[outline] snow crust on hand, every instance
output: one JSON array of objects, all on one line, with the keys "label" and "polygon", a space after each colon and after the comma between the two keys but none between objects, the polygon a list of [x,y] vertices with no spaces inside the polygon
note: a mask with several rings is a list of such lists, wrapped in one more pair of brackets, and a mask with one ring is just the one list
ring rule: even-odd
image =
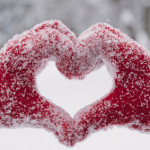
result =
[{"label": "snow crust on hand", "polygon": [[[60,142],[68,146],[73,146],[75,143],[84,139],[91,133],[99,129],[105,128],[109,126],[120,125],[139,130],[149,132],[150,130],[150,55],[148,50],[118,30],[107,24],[103,23],[99,23],[91,27],[80,35],[78,38],[64,25],[60,21],[50,20],[37,25],[31,29],[13,37],[0,51],[0,127],[32,127],[43,128],[54,133],[56,135]],[[80,110],[73,118],[66,112],[63,109],[39,94],[36,84],[36,76],[45,66],[48,61],[55,61],[58,69],[62,73],[68,78],[73,78],[82,79],[93,70],[99,69],[102,64],[106,64],[114,80],[114,84],[111,91],[103,98]]]},{"label": "snow crust on hand", "polygon": [[74,43],[76,39],[75,35],[64,25],[60,21],[50,20],[52,21],[47,21],[35,26],[31,29],[13,37],[2,49],[0,52],[0,127],[17,127],[26,126],[33,127],[44,128],[55,133],[61,142],[67,145],[72,145],[72,141],[70,136],[72,136],[73,121],[68,113],[67,113],[61,108],[57,106],[40,95],[37,88],[36,83],[36,76],[43,68],[46,64],[47,61],[51,60],[55,61],[61,65],[60,67],[65,75],[69,77],[70,68],[75,68],[72,67]]},{"label": "snow crust on hand", "polygon": [[82,109],[73,117],[76,122],[75,127],[75,135],[79,141],[83,140],[88,135],[94,131],[114,125],[123,125],[133,129],[136,129],[141,131],[150,132],[150,52],[145,48],[141,45],[131,39],[126,35],[122,33],[118,30],[107,24],[103,23],[99,23],[91,27],[79,36],[78,54],[77,73],[75,78],[82,78],[79,76],[84,76],[93,70],[99,68],[102,62],[106,65],[112,76],[114,80],[114,84],[111,91],[105,97]]}]

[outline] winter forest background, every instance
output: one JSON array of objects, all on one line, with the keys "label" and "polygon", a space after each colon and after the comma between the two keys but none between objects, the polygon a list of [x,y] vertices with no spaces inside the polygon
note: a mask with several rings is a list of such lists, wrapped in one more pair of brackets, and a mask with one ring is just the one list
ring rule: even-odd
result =
[{"label": "winter forest background", "polygon": [[75,32],[77,36],[83,31],[92,25],[98,22],[106,22],[126,33],[131,37],[144,45],[150,50],[150,0],[23,0],[0,0],[0,48],[14,35],[23,31],[30,28],[36,24],[49,19],[58,19],[60,20],[69,27]]}]

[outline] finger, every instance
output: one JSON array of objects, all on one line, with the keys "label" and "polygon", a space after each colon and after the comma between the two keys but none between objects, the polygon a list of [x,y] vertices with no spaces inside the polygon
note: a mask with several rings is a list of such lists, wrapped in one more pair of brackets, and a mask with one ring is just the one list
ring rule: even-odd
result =
[{"label": "finger", "polygon": [[[117,77],[117,74],[123,74],[125,68],[133,69],[136,70],[142,70],[144,66],[146,68],[149,70],[147,67],[147,60],[148,50],[136,42],[131,39],[127,36],[119,31],[119,30],[114,28],[107,24],[101,23],[100,23],[93,26],[84,32],[79,36],[79,44],[78,48],[79,54],[78,52],[79,60],[79,64],[80,64],[77,72],[81,72],[79,73],[83,75],[87,67],[87,73],[91,72],[88,70],[92,70],[95,68],[100,68],[96,65],[101,65],[101,63],[95,63],[100,61],[98,60],[102,60],[107,66],[110,71],[111,74],[115,77]],[[145,62],[145,65],[141,63]],[[140,69],[140,68],[142,64],[142,69]],[[81,57],[82,59],[79,58]]]},{"label": "finger", "polygon": [[97,101],[90,105],[82,109],[74,116],[75,128],[75,132],[77,139],[77,141],[80,141],[84,139],[95,130],[102,129],[115,124],[115,123],[119,124],[119,121],[122,125],[124,121],[125,121],[123,113],[123,109],[119,109],[121,108],[119,102],[118,104],[119,98],[118,92],[117,90],[113,90],[109,95],[102,99]]},{"label": "finger", "polygon": [[33,31],[31,32],[38,32],[42,30],[49,29],[54,29],[58,31],[62,34],[66,35],[73,43],[74,41],[74,45],[76,41],[77,40],[75,34],[65,25],[60,21],[58,20],[48,20],[50,21],[46,21],[34,26],[31,30]]}]

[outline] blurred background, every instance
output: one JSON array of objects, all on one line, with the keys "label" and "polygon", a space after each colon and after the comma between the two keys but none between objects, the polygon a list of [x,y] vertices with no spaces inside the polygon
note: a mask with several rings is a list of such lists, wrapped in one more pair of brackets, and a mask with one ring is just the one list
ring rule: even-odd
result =
[{"label": "blurred background", "polygon": [[[150,49],[150,0],[0,0],[0,48],[14,35],[32,27],[36,24],[49,19],[59,19],[78,35],[83,31],[92,25],[98,22],[106,22],[119,29],[127,34],[134,39],[138,41]],[[105,130],[96,133],[92,135],[84,141],[72,148],[68,148],[60,144],[52,134],[41,129],[34,129],[30,128],[22,129],[0,129],[0,149],[3,150],[48,150],[52,149],[63,150],[84,150],[82,149],[91,150],[135,150],[150,150],[149,139],[150,141],[150,135],[131,130],[124,128],[114,127],[113,129]],[[79,109],[101,98],[109,92],[112,88],[113,80],[107,70],[106,66],[104,66],[96,72],[92,72],[85,80],[68,80],[58,72],[54,63],[49,63],[43,71],[37,78],[37,86],[41,94],[66,110],[73,116]]]},{"label": "blurred background", "polygon": [[12,38],[12,36],[25,30],[30,28],[36,24],[46,20],[53,19],[59,19],[78,35],[83,31],[92,25],[98,22],[106,22],[119,29],[127,34],[134,39],[145,45],[149,50],[150,48],[150,0],[90,0],[0,0],[0,48],[6,43],[8,39]]}]

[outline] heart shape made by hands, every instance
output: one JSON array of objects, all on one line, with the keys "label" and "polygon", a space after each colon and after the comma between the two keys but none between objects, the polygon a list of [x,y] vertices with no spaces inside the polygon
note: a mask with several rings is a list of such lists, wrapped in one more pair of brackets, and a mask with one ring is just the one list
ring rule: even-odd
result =
[{"label": "heart shape made by hands", "polygon": [[[92,132],[99,129],[114,125],[122,125],[142,131],[150,132],[150,58],[148,50],[118,30],[105,23],[100,23],[93,26],[81,34],[78,38],[64,25],[59,21],[52,20],[44,22],[21,34],[14,37],[1,49],[0,54],[0,127],[32,127],[43,128],[54,133],[56,135],[60,142],[68,146],[73,146],[75,143],[84,139]],[[73,118],[60,107],[40,95],[36,83],[36,76],[43,68],[49,60],[56,62],[56,65],[59,71],[69,78],[75,78],[82,79],[90,72],[100,67],[102,63],[106,64],[112,75],[114,80],[114,87],[103,99],[99,100],[88,106],[80,110]]]}]

